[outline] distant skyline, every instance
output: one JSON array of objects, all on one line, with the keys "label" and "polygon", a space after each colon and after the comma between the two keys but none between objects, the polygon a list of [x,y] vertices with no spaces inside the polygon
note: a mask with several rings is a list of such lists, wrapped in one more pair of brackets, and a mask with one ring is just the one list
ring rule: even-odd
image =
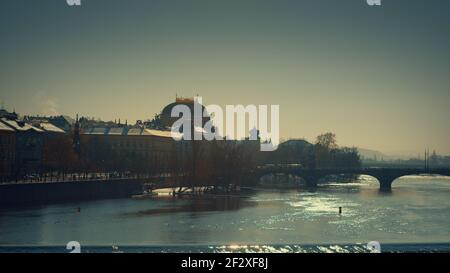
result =
[{"label": "distant skyline", "polygon": [[280,104],[280,134],[282,138],[304,138],[312,142],[318,134],[330,131],[336,133],[339,145],[360,147],[380,151],[387,154],[416,156],[427,147],[442,154],[450,154],[450,76],[450,1],[409,0],[383,1],[381,7],[369,7],[364,0],[280,0],[276,1],[250,0],[242,1],[164,0],[84,0],[81,7],[68,7],[64,0],[8,0],[2,2],[0,14],[0,100],[9,109],[24,114],[60,114],[89,116],[109,120],[121,119],[132,123],[151,118],[177,96],[191,97],[199,93],[206,104]]}]

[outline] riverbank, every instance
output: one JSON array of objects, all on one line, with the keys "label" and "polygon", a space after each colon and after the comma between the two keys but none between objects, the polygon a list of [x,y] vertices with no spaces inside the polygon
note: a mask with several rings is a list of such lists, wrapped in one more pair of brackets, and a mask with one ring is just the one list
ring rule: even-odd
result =
[{"label": "riverbank", "polygon": [[142,181],[137,179],[122,179],[118,180],[98,180],[65,182],[43,183],[4,184],[0,186],[0,206],[7,206],[39,204],[45,204],[62,202],[118,198],[128,197],[134,194],[138,194],[142,192]]}]

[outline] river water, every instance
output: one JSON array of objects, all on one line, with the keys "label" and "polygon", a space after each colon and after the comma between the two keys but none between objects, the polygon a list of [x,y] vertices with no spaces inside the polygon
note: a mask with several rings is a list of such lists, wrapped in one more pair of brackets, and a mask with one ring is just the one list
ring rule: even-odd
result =
[{"label": "river water", "polygon": [[[378,192],[378,183],[373,177],[361,176],[356,180],[348,183],[329,182],[322,184],[314,191],[302,190],[260,190],[238,197],[213,197],[182,198],[160,197],[144,200],[118,199],[69,203],[32,207],[0,209],[0,252],[23,251],[66,252],[65,246],[68,241],[78,241],[86,252],[110,252],[113,245],[126,252],[229,252],[363,252],[368,241],[379,241],[383,250],[396,251],[450,251],[450,177],[412,176],[395,180],[391,193]],[[342,214],[337,213],[342,206]]]}]

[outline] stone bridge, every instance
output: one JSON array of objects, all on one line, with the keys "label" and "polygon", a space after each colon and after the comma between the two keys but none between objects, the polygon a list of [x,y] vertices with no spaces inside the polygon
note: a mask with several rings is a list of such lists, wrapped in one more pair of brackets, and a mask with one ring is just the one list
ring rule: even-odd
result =
[{"label": "stone bridge", "polygon": [[380,191],[390,191],[393,181],[401,177],[411,175],[419,175],[423,174],[438,175],[450,176],[450,168],[432,169],[424,170],[426,169],[400,168],[372,168],[350,169],[322,169],[310,170],[297,167],[294,168],[290,167],[274,167],[270,168],[259,168],[256,172],[257,179],[265,175],[280,173],[296,175],[304,179],[308,186],[316,186],[319,179],[329,175],[368,175],[377,179],[380,185]]}]

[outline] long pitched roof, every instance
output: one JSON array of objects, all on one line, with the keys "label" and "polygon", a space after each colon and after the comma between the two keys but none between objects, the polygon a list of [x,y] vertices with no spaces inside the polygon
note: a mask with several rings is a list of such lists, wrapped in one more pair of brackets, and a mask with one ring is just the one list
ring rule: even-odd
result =
[{"label": "long pitched roof", "polygon": [[23,122],[20,122],[16,120],[12,120],[4,118],[2,118],[0,119],[2,123],[17,131],[21,132],[25,132],[31,130],[41,133],[44,132],[44,131],[27,123]]},{"label": "long pitched roof", "polygon": [[65,131],[54,125],[48,122],[41,122],[39,125],[40,128],[47,132],[56,133],[65,133]]},{"label": "long pitched roof", "polygon": [[169,131],[164,131],[151,129],[141,128],[114,127],[112,128],[98,127],[94,127],[84,132],[83,134],[90,135],[115,135],[138,136],[152,136],[168,138],[172,138],[171,132]]},{"label": "long pitched roof", "polygon": [[0,123],[0,131],[5,131],[14,132],[14,129],[11,128],[5,124],[1,122]]}]

